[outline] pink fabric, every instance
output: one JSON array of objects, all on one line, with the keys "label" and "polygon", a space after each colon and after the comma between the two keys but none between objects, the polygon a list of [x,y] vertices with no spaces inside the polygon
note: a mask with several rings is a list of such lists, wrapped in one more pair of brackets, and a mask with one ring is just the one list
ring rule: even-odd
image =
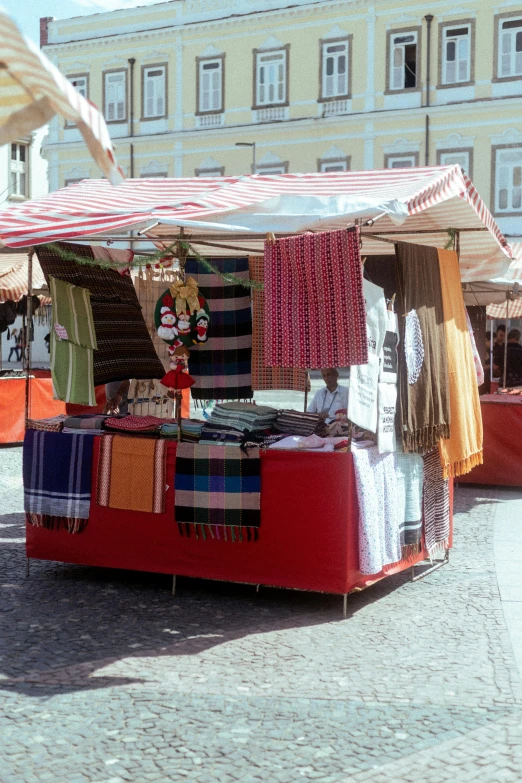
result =
[{"label": "pink fabric", "polygon": [[148,430],[157,428],[164,424],[166,420],[152,416],[139,416],[129,415],[122,418],[107,418],[105,421],[105,427],[128,431],[133,431]]},{"label": "pink fabric", "polygon": [[365,306],[364,302],[358,228],[328,232],[312,233],[265,243],[265,362],[267,366],[304,368],[311,369],[365,364],[368,360],[368,353]]}]

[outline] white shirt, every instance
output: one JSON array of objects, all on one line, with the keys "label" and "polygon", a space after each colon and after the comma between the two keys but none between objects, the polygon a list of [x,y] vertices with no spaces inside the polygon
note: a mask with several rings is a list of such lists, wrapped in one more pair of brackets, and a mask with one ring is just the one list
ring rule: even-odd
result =
[{"label": "white shirt", "polygon": [[327,422],[334,418],[336,411],[342,409],[347,410],[348,406],[348,388],[338,385],[334,392],[330,392],[326,386],[316,392],[312,401],[308,407],[307,412],[314,413],[325,413]]}]

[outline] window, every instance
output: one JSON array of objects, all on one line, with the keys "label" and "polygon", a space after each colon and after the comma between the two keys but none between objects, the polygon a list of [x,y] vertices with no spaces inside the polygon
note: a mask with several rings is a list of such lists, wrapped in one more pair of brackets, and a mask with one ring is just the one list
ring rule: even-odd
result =
[{"label": "window", "polygon": [[448,85],[451,84],[465,83],[471,81],[471,29],[470,24],[456,27],[445,26],[443,30],[442,53],[442,84]]},{"label": "window", "polygon": [[69,80],[76,89],[84,98],[88,99],[88,74],[83,74],[81,75],[74,75],[68,76]]},{"label": "window", "polygon": [[323,159],[318,161],[318,172],[333,172],[348,171],[350,168],[350,159],[347,157],[343,158],[335,159]]},{"label": "window", "polygon": [[399,33],[389,33],[389,90],[393,91],[418,88],[418,65],[419,61],[418,42],[418,34],[416,30],[412,30]]},{"label": "window", "polygon": [[522,18],[515,19],[511,19],[499,20],[500,24],[498,36],[498,77],[503,78],[510,77],[514,77],[522,75]]},{"label": "window", "polygon": [[167,113],[166,100],[167,72],[167,68],[165,64],[160,65],[146,66],[142,66],[142,119],[154,119],[166,117]]},{"label": "window", "polygon": [[204,59],[198,58],[197,63],[197,114],[219,113],[224,111],[224,55],[210,59],[206,58]]},{"label": "window", "polygon": [[495,208],[497,213],[522,213],[522,147],[513,147],[511,148],[502,148],[494,150],[495,162]]},{"label": "window", "polygon": [[65,187],[68,187],[79,183],[83,181],[82,179],[65,179],[64,184]]},{"label": "window", "polygon": [[288,172],[288,162],[284,162],[279,165],[257,165],[255,173],[261,175],[277,175],[284,174]]},{"label": "window", "polygon": [[203,168],[195,170],[195,177],[219,177],[224,176],[224,171],[225,171],[224,167],[208,168],[207,169]]},{"label": "window", "polygon": [[418,152],[398,155],[394,154],[393,155],[385,154],[385,168],[389,169],[414,167],[418,165]]},{"label": "window", "polygon": [[349,94],[349,39],[341,40],[321,42],[321,100],[325,100],[342,97],[347,98]]},{"label": "window", "polygon": [[17,197],[28,197],[28,168],[29,148],[28,144],[14,143],[11,146],[10,172],[11,174],[10,195]]},{"label": "window", "polygon": [[471,177],[472,149],[454,150],[447,150],[445,151],[441,150],[437,151],[438,165],[460,165],[467,175]]},{"label": "window", "polygon": [[140,178],[167,178],[167,173],[165,172],[156,172],[154,173],[142,173],[140,174]]},{"label": "window", "polygon": [[255,108],[288,103],[287,87],[288,79],[288,46],[281,50],[260,51],[254,50],[255,62]]},{"label": "window", "polygon": [[104,73],[104,96],[105,118],[108,122],[117,122],[126,121],[127,109],[127,71],[110,71]]}]

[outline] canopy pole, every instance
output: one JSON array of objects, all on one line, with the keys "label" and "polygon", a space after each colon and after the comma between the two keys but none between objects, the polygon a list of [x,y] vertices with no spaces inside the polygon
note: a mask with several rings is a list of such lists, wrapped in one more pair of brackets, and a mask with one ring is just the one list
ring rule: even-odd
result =
[{"label": "canopy pole", "polygon": [[503,388],[506,389],[507,367],[507,350],[509,327],[509,293],[506,293],[506,325],[504,347],[504,357],[503,380]]},{"label": "canopy pole", "polygon": [[31,358],[31,337],[32,315],[32,295],[33,273],[33,262],[34,248],[31,248],[28,253],[28,276],[27,315],[25,333],[23,348],[25,355],[26,372],[25,387],[25,429],[27,429],[29,416],[30,402],[30,380]]},{"label": "canopy pole", "polygon": [[491,317],[490,322],[490,387],[493,382],[494,373],[493,366],[493,320]]}]

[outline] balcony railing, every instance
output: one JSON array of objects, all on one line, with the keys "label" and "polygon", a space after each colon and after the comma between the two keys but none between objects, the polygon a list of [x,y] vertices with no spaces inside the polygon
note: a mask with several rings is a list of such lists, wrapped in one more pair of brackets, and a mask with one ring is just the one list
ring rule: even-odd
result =
[{"label": "balcony railing", "polygon": [[206,129],[211,128],[220,127],[224,125],[224,114],[222,111],[221,113],[200,115],[196,115],[196,129]]}]

